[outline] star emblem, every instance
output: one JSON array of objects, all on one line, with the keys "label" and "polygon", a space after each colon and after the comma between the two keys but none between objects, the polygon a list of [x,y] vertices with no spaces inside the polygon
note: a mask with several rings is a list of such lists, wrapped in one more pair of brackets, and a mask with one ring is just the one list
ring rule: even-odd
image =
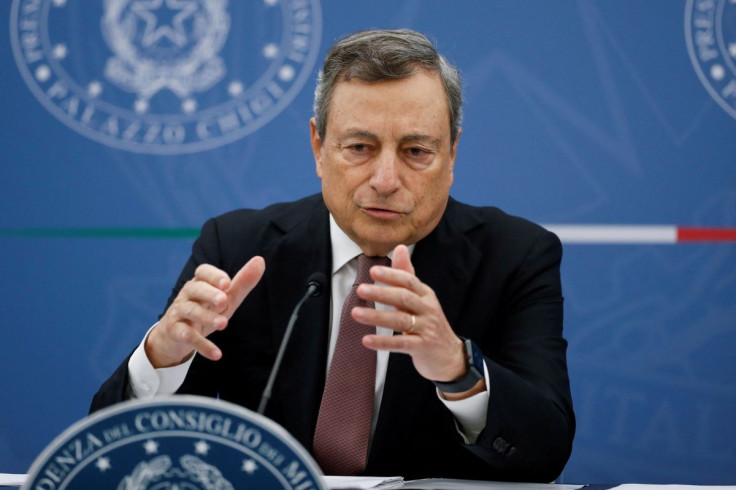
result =
[{"label": "star emblem", "polygon": [[210,448],[209,444],[202,440],[200,440],[194,444],[196,454],[206,456]]},{"label": "star emblem", "polygon": [[96,461],[95,465],[99,470],[100,472],[104,472],[107,470],[111,469],[111,464],[109,458],[105,457],[101,457]]},{"label": "star emblem", "polygon": [[228,86],[228,93],[233,97],[235,97],[239,95],[243,92],[244,88],[242,82],[238,81],[232,81]]},{"label": "star emblem", "polygon": [[145,113],[148,109],[149,108],[149,104],[147,100],[143,99],[137,99],[134,104],[134,109],[136,113],[141,114]]},{"label": "star emblem", "polygon": [[248,459],[243,461],[242,470],[250,475],[252,475],[258,468],[258,467],[255,461],[251,459]]},{"label": "star emblem", "polygon": [[87,92],[90,97],[94,98],[98,96],[102,93],[103,89],[102,85],[99,81],[93,80],[94,81],[90,82],[87,88]]},{"label": "star emblem", "polygon": [[263,47],[262,52],[263,56],[267,59],[274,59],[280,54],[280,49],[277,45],[272,43],[268,43]]},{"label": "star emblem", "polygon": [[52,55],[55,59],[59,59],[60,60],[66,58],[66,57],[68,53],[68,49],[66,45],[62,43],[55,45],[52,50]]},{"label": "star emblem", "polygon": [[185,100],[182,103],[181,107],[183,112],[189,114],[193,113],[196,110],[197,106],[197,101],[191,98],[189,98]]},{"label": "star emblem", "polygon": [[[130,8],[133,13],[143,20],[145,27],[141,41],[144,46],[149,47],[155,44],[164,38],[175,45],[181,47],[189,41],[184,26],[184,22],[197,11],[197,6],[194,2],[181,0],[140,0],[133,3]],[[170,17],[170,23],[160,22],[164,17]]]},{"label": "star emblem", "polygon": [[149,440],[145,442],[143,446],[147,455],[149,455],[158,453],[158,447],[159,447],[158,443],[153,440]]}]

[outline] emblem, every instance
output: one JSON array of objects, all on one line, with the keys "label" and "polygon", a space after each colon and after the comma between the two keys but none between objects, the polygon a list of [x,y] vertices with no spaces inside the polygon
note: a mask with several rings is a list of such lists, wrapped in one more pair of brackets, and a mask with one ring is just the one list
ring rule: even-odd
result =
[{"label": "emblem", "polygon": [[102,33],[114,56],[107,61],[104,72],[106,78],[124,90],[137,94],[136,108],[141,112],[145,112],[148,105],[147,101],[161,90],[168,89],[185,101],[182,105],[189,103],[193,109],[195,102],[186,98],[194,93],[208,90],[225,76],[225,64],[218,55],[226,40],[230,25],[230,18],[226,10],[226,0],[213,0],[201,3],[201,10],[195,2],[174,2],[167,0],[167,6],[176,8],[170,25],[163,23],[156,14],[164,5],[164,0],[155,0],[147,2],[134,2],[123,0],[105,0],[102,24]]},{"label": "emblem", "polygon": [[280,426],[267,418],[231,403],[204,397],[190,396],[176,396],[145,401],[131,401],[102,410],[73,425],[53,441],[34,462],[24,486],[25,490],[66,490],[98,488],[114,488],[118,490],[231,490],[241,488],[285,489],[290,490],[319,490],[325,488],[322,475],[315,462],[302,446]]},{"label": "emblem", "polygon": [[686,39],[689,55],[698,76],[709,93],[727,113],[736,119],[736,0],[687,0],[685,18]]},{"label": "emblem", "polygon": [[67,0],[13,0],[11,8],[11,42],[16,63],[24,80],[35,97],[61,122],[91,139],[116,148],[149,154],[181,154],[211,149],[244,137],[265,125],[289,105],[307,81],[315,64],[321,33],[321,16],[319,0],[259,0],[255,1],[201,0],[106,0],[92,3]]}]

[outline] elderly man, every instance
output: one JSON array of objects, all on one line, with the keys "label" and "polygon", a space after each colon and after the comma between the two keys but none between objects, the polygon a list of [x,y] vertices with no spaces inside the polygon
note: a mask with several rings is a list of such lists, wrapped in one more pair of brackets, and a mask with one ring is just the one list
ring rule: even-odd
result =
[{"label": "elderly man", "polygon": [[310,137],[322,193],[295,202],[276,204],[263,210],[238,210],[210,220],[204,226],[162,317],[135,351],[100,389],[92,404],[92,411],[132,397],[143,398],[176,392],[219,397],[255,410],[265,385],[293,306],[304,293],[307,278],[317,270],[329,277],[324,294],[305,303],[265,414],[289,430],[315,457],[327,474],[403,475],[408,478],[447,477],[475,479],[549,481],[559,476],[570,454],[575,426],[566,365],[566,343],[562,336],[562,302],[559,272],[561,247],[558,239],[543,228],[494,208],[469,207],[449,197],[460,135],[461,93],[459,74],[421,33],[403,31],[362,31],[339,41],[330,49],[318,81]]}]

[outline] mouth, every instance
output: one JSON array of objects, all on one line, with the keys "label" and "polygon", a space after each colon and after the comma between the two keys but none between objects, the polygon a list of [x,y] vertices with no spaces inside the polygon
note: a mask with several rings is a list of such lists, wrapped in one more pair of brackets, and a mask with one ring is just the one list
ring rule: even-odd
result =
[{"label": "mouth", "polygon": [[362,211],[368,215],[374,218],[382,220],[391,220],[398,219],[403,213],[389,209],[385,208],[373,207],[361,207]]}]

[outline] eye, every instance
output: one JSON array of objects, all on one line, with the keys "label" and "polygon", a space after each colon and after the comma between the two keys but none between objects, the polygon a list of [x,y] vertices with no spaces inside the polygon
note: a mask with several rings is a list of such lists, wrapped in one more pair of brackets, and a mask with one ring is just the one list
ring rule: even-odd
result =
[{"label": "eye", "polygon": [[347,162],[354,163],[361,163],[371,158],[376,148],[372,144],[363,142],[350,142],[342,145],[341,150],[342,156]]},{"label": "eye", "polygon": [[429,152],[422,148],[417,147],[413,147],[408,149],[408,153],[413,157],[420,157],[428,154]]},{"label": "eye", "polygon": [[433,160],[434,156],[434,152],[420,146],[413,146],[405,149],[404,152],[406,160],[412,164],[422,166],[431,164]]}]

